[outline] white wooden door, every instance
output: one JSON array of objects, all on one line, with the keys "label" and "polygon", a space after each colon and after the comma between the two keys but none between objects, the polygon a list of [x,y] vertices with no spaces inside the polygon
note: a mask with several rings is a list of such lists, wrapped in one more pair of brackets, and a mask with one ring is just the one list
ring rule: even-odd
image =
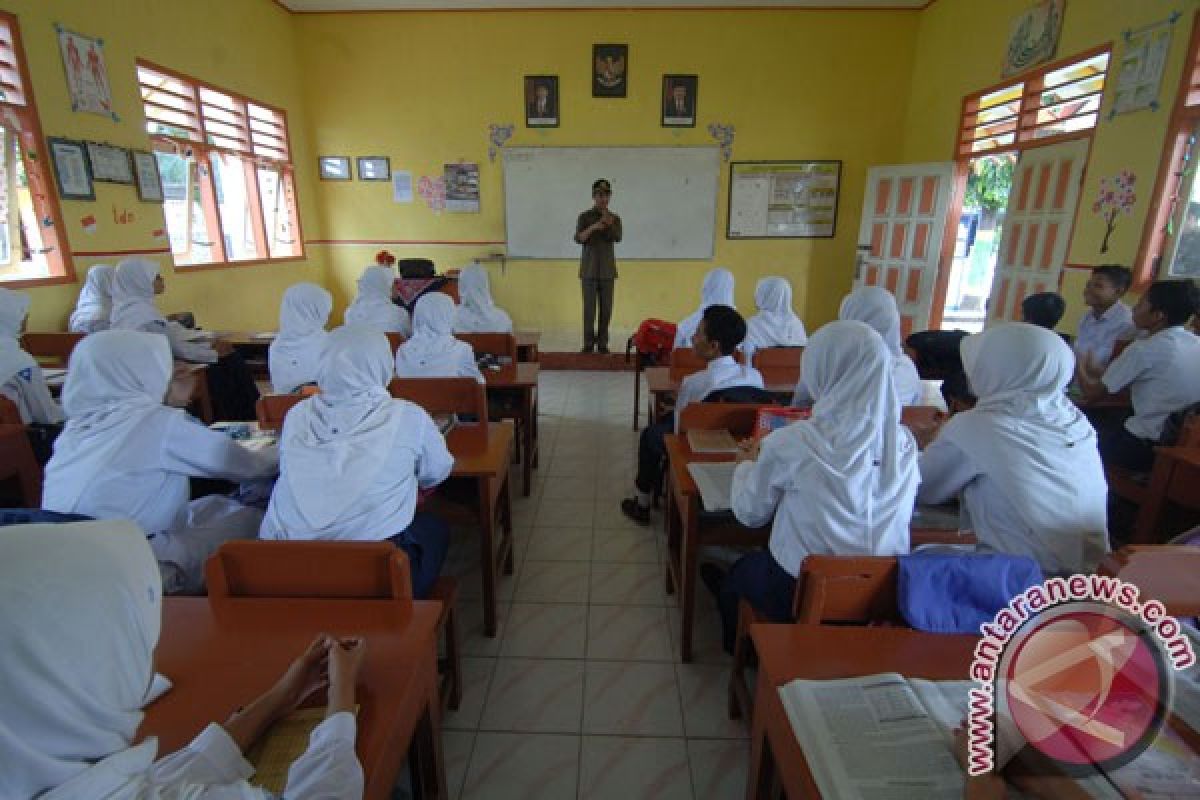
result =
[{"label": "white wooden door", "polygon": [[902,335],[928,328],[948,207],[953,190],[954,166],[951,162],[874,166],[868,170],[866,191],[860,228],[855,286],[883,286],[895,295],[901,316]]},{"label": "white wooden door", "polygon": [[1083,139],[1022,151],[1017,162],[1005,214],[993,282],[988,304],[987,324],[1021,318],[1021,302],[1031,294],[1047,291],[1057,291],[1079,198],[1089,143]]}]

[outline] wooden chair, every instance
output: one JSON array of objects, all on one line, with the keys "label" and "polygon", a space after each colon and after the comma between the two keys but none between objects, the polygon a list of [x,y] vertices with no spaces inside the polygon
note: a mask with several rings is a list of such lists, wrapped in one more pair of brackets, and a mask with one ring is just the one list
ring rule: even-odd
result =
[{"label": "wooden chair", "polygon": [[[896,602],[898,574],[898,560],[894,557],[818,556],[804,558],[793,599],[793,615],[797,623],[811,625],[830,623],[863,625],[875,622],[903,623]],[[731,719],[748,718],[753,705],[750,687],[745,673],[754,655],[749,625],[768,622],[744,600],[739,603],[738,625],[728,697],[728,713]]]},{"label": "wooden chair", "polygon": [[22,505],[27,508],[41,508],[43,476],[42,470],[36,459],[23,425],[17,424],[0,424],[0,482],[13,481],[18,484]]},{"label": "wooden chair", "polygon": [[[488,407],[484,386],[471,378],[395,378],[388,387],[393,397],[404,399],[420,406],[432,415],[457,415],[459,419],[451,433],[456,437],[464,452],[476,452],[486,450],[488,438]],[[474,417],[475,422],[462,422],[464,416]]]},{"label": "wooden chair", "polygon": [[761,371],[768,370],[780,371],[785,370],[795,370],[798,376],[805,347],[771,347],[759,349],[755,351],[752,358],[752,366]]},{"label": "wooden chair", "polygon": [[1196,492],[1200,484],[1200,415],[1192,415],[1184,423],[1176,446],[1156,448],[1154,464],[1139,506],[1132,542],[1136,544],[1152,544],[1171,539],[1172,532],[1163,530],[1163,521],[1169,506],[1176,506],[1200,513],[1200,493]]},{"label": "wooden chair", "polygon": [[681,411],[679,424],[680,434],[692,429],[703,430],[728,430],[734,437],[745,437],[751,435],[754,431],[758,410],[764,406],[760,404],[742,403],[704,403],[692,403]]},{"label": "wooden chair", "polygon": [[14,425],[23,426],[24,424],[17,406],[13,401],[4,395],[0,395],[0,425]]},{"label": "wooden chair", "polygon": [[[1166,491],[1179,460],[1186,462],[1185,452],[1191,449],[1200,448],[1200,418],[1194,416],[1185,421],[1178,444],[1170,448],[1156,447],[1155,461],[1149,475],[1135,473],[1117,466],[1105,466],[1105,476],[1110,492],[1138,506],[1138,513],[1133,540],[1136,543],[1150,543],[1156,540],[1154,529],[1160,520]],[[1160,457],[1167,459],[1167,463],[1159,465]],[[1181,460],[1174,456],[1185,456]],[[1170,451],[1164,456],[1164,451]]]},{"label": "wooden chair", "polygon": [[406,340],[403,335],[397,332],[387,332],[386,335],[390,345],[393,357],[395,357],[399,348]]},{"label": "wooden chair", "polygon": [[[264,597],[378,600],[410,606],[413,600],[410,566],[402,550],[386,542],[273,541],[244,540],[225,543],[207,562],[205,571],[209,595],[215,608],[237,598]],[[443,637],[447,663],[440,687],[440,696],[445,707],[456,710],[461,702],[462,674],[456,610],[458,586],[455,578],[444,576],[437,579],[429,598],[442,603],[438,626]]]},{"label": "wooden chair", "polygon": [[[705,369],[707,365],[694,351],[691,346],[674,349],[671,353],[669,366],[670,370],[670,377],[673,382],[677,382],[689,375]],[[737,363],[744,363],[744,356],[740,349],[733,354]]]},{"label": "wooden chair", "polygon": [[462,333],[456,334],[456,338],[470,344],[476,355],[491,355],[502,361],[508,359],[507,363],[517,363],[517,344],[515,335],[510,333]]},{"label": "wooden chair", "polygon": [[28,352],[44,366],[63,368],[67,366],[69,358],[75,347],[86,335],[82,333],[62,332],[27,332],[22,337],[22,348]]},{"label": "wooden chair", "polygon": [[256,416],[259,427],[265,431],[281,431],[285,417],[291,408],[306,398],[303,394],[284,394],[282,395],[261,395],[256,404]]},{"label": "wooden chair", "polygon": [[1097,568],[1098,574],[1113,576],[1137,586],[1141,591],[1142,602],[1152,598],[1162,602],[1169,616],[1190,617],[1200,615],[1200,546],[1182,544],[1165,545],[1130,545],[1108,555]]}]

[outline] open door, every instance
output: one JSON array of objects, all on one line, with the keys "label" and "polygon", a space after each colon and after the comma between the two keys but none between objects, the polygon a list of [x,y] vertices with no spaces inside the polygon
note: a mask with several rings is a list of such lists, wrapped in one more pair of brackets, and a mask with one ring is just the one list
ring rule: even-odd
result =
[{"label": "open door", "polygon": [[947,212],[954,186],[955,165],[951,162],[873,167],[869,169],[860,228],[855,286],[882,286],[894,294],[901,314],[902,336],[929,327]]},{"label": "open door", "polygon": [[1008,320],[1021,320],[1021,302],[1029,295],[1045,291],[1057,291],[1076,212],[1090,140],[1081,139],[1021,151],[1014,173],[988,306],[987,324]]}]

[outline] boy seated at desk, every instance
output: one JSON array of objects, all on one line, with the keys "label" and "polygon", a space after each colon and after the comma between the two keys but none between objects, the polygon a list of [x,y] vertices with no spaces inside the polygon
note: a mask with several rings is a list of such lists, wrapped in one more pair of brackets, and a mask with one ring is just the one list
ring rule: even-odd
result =
[{"label": "boy seated at desk", "polygon": [[649,525],[651,499],[655,490],[661,483],[666,455],[665,436],[677,429],[679,414],[689,403],[702,402],[718,391],[740,388],[764,390],[762,374],[751,367],[738,364],[733,355],[746,336],[747,327],[743,318],[734,308],[724,305],[711,305],[705,309],[691,339],[692,350],[707,364],[706,369],[684,378],[678,392],[673,419],[661,421],[644,429],[639,440],[637,475],[635,481],[635,495],[621,501],[621,511],[640,525]]},{"label": "boy seated at desk", "polygon": [[789,622],[797,575],[805,556],[812,554],[871,555],[887,556],[909,552],[909,527],[919,480],[916,441],[900,420],[900,407],[892,375],[892,354],[882,338],[864,323],[845,320],[824,325],[809,341],[801,367],[803,380],[814,398],[811,418],[776,430],[740,454],[731,489],[732,509],[739,522],[751,528],[772,524],[768,548],[745,555],[725,574],[713,563],[701,565],[701,577],[719,601],[725,650],[732,653],[736,634],[739,599],[744,598],[771,622]]},{"label": "boy seated at desk", "polygon": [[160,758],[155,737],[135,743],[144,708],[153,701],[154,655],[162,623],[162,586],[153,554],[143,532],[128,521],[9,527],[0,541],[0,657],[0,704],[5,710],[0,725],[0,794],[3,798],[191,798],[195,800],[268,800],[275,795],[248,782],[255,770],[242,755],[279,719],[288,715],[314,693],[327,686],[326,718],[312,731],[305,751],[289,768],[285,797],[345,800],[362,797],[365,776],[356,755],[355,684],[367,650],[363,640],[338,640],[323,635],[314,640],[266,692],[232,714],[223,725],[210,724],[182,750]]},{"label": "boy seated at desk", "polygon": [[1078,362],[1093,372],[1103,369],[1112,359],[1115,346],[1118,342],[1131,340],[1137,336],[1137,329],[1133,322],[1131,308],[1120,300],[1132,284],[1132,273],[1128,268],[1117,265],[1103,265],[1094,268],[1083,292],[1083,300],[1090,310],[1080,320],[1074,348]]},{"label": "boy seated at desk", "polygon": [[1157,281],[1148,288],[1132,312],[1133,322],[1145,337],[1130,344],[1101,374],[1081,363],[1077,371],[1082,403],[1091,403],[1129,387],[1132,403],[1132,414],[1126,417],[1093,418],[1099,437],[1100,454],[1105,463],[1137,472],[1146,472],[1153,466],[1154,446],[1158,443],[1168,416],[1200,401],[1200,339],[1184,327],[1200,307],[1200,291],[1191,280]]}]

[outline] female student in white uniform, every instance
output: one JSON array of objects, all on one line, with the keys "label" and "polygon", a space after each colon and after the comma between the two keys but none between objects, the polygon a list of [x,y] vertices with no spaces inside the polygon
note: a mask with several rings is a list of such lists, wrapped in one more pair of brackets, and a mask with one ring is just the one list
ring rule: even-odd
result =
[{"label": "female student in white uniform", "polygon": [[411,334],[411,325],[408,313],[393,302],[393,295],[396,275],[390,267],[375,265],[365,268],[357,283],[358,289],[357,296],[344,313],[345,324],[367,327],[382,333],[398,333],[406,337]]},{"label": "female student in white uniform", "polygon": [[204,586],[203,567],[208,557],[226,540],[255,537],[263,512],[218,494],[190,501],[189,477],[244,481],[274,477],[278,469],[278,455],[274,447],[251,453],[224,434],[206,428],[181,410],[162,404],[174,370],[166,337],[134,331],[104,331],[86,337],[72,352],[63,397],[67,423],[46,468],[43,507],[53,511],[82,514],[101,519],[134,519],[147,533],[162,570],[165,590],[169,593],[200,591]]},{"label": "female student in white uniform", "polygon": [[183,362],[215,364],[221,354],[205,342],[189,341],[187,329],[175,321],[166,319],[155,305],[154,297],[164,291],[165,286],[157,263],[146,259],[125,259],[116,267],[113,284],[113,305],[111,329],[138,331],[163,334],[168,338],[172,355]]},{"label": "female student in white uniform", "polygon": [[281,303],[279,333],[268,349],[268,366],[273,390],[279,394],[291,393],[303,386],[316,382],[327,334],[325,328],[332,309],[332,297],[328,291],[312,283],[298,283],[285,290]]},{"label": "female student in white uniform", "polygon": [[514,330],[512,320],[506,312],[496,306],[491,294],[488,274],[482,266],[473,263],[461,271],[458,281],[459,294],[461,303],[455,321],[454,332],[459,333],[510,333]]},{"label": "female student in white uniform", "polygon": [[[839,320],[863,322],[881,336],[890,355],[890,368],[895,387],[897,399],[901,406],[920,405],[924,397],[924,388],[914,363],[903,350],[899,313],[894,297],[885,289],[878,287],[860,287],[844,298],[839,310]],[[793,395],[792,406],[803,407],[811,405],[812,397],[801,377]]]},{"label": "female student in white uniform", "polygon": [[413,336],[399,347],[396,357],[396,375],[401,378],[440,377],[470,377],[481,383],[485,382],[476,362],[474,352],[469,344],[455,338],[453,334],[456,310],[452,297],[440,292],[433,292],[418,298],[413,315]]},{"label": "female student in white uniform", "polygon": [[918,483],[917,446],[911,434],[900,424],[900,409],[888,368],[891,356],[880,338],[862,322],[840,321],[825,325],[810,339],[801,368],[805,384],[811,388],[815,399],[811,419],[779,429],[739,456],[731,493],[733,512],[741,523],[752,528],[772,524],[768,549],[744,556],[724,577],[714,565],[704,565],[701,576],[718,597],[726,650],[732,651],[736,631],[738,598],[744,597],[772,622],[789,621],[796,579],[803,559],[809,554],[894,555],[909,551],[909,527]]},{"label": "female student in white uniform", "polygon": [[455,463],[433,419],[417,405],[391,397],[387,389],[394,372],[390,346],[382,333],[349,325],[330,333],[319,378],[321,393],[298,403],[286,416],[280,441],[281,473],[259,533],[262,539],[392,541],[409,556],[415,597],[424,598],[437,578],[448,547],[449,530],[442,520],[416,511],[419,489],[432,488],[446,479]]},{"label": "female student in white uniform", "polygon": [[223,725],[210,724],[185,748],[159,760],[154,737],[134,744],[154,675],[153,657],[160,633],[162,612],[161,583],[144,534],[128,521],[12,526],[0,535],[0,708],[0,796],[11,799],[74,800],[82,798],[112,800],[269,800],[274,795],[249,783],[254,768],[241,755],[278,719],[288,714],[327,682],[326,718],[310,733],[307,749],[290,767],[284,795],[295,800],[350,800],[362,797],[364,778],[355,753],[355,683],[367,650],[364,642],[318,637],[268,691],[231,715]]},{"label": "female student in white uniform", "polygon": [[63,421],[62,411],[49,392],[42,370],[33,357],[21,348],[20,341],[31,301],[29,296],[0,287],[0,393],[12,401],[16,405],[23,424],[57,425]]},{"label": "female student in white uniform", "polygon": [[724,268],[716,268],[707,273],[701,286],[701,303],[697,311],[680,321],[677,326],[674,348],[679,349],[690,347],[693,337],[706,309],[711,306],[720,305],[736,309],[734,298],[735,279],[732,273]]},{"label": "female student in white uniform", "polygon": [[964,339],[960,346],[967,378],[979,400],[973,409],[953,415],[920,457],[921,484],[919,502],[937,504],[962,495],[981,549],[1034,557],[1046,573],[1090,572],[1108,549],[1106,526],[1106,484],[1095,431],[1082,412],[1066,397],[1065,390],[1074,373],[1075,358],[1068,346],[1055,332],[1025,323],[1010,323]]},{"label": "female student in white uniform", "polygon": [[773,347],[803,347],[807,342],[807,335],[802,321],[792,310],[792,289],[787,280],[781,277],[768,277],[759,281],[756,287],[755,300],[758,313],[749,319],[747,325],[747,336],[742,348],[749,364],[755,350]]},{"label": "female student in white uniform", "polygon": [[91,267],[88,271],[75,308],[69,319],[68,330],[77,333],[92,333],[109,328],[112,308],[112,289],[114,270],[110,265],[98,264]]}]

